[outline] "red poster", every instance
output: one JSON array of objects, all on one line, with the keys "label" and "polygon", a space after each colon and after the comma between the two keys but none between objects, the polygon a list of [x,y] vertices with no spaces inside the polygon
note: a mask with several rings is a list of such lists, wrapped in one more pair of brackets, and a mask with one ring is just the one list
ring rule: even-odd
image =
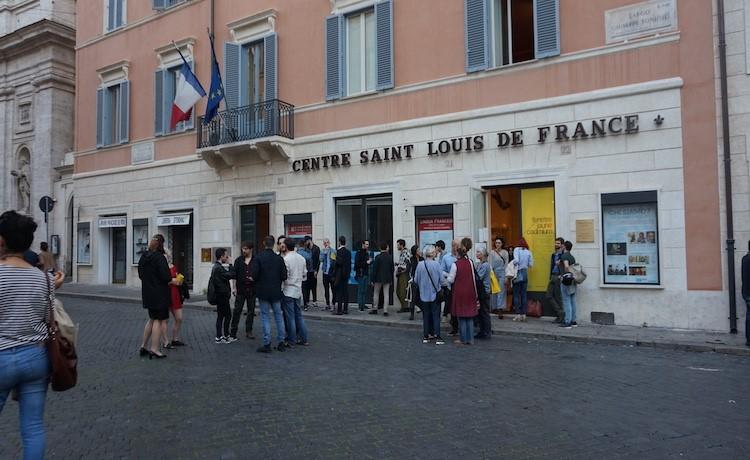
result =
[{"label": "red poster", "polygon": [[312,223],[295,223],[293,224],[286,224],[286,237],[297,237],[312,236]]},{"label": "red poster", "polygon": [[428,218],[419,218],[418,223],[418,229],[420,232],[425,231],[436,231],[453,230],[453,217],[430,217]]}]

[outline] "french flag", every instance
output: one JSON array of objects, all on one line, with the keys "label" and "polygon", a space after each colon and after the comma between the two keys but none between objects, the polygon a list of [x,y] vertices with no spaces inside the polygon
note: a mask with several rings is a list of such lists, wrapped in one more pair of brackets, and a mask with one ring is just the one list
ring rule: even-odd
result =
[{"label": "french flag", "polygon": [[190,119],[193,106],[203,97],[206,96],[205,91],[187,63],[183,58],[183,64],[181,67],[176,88],[175,98],[173,103],[170,124],[170,129],[174,130],[178,122]]}]

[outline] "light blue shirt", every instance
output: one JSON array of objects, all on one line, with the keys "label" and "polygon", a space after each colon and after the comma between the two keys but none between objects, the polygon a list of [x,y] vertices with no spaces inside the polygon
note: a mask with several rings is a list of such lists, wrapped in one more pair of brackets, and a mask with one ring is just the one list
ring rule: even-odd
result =
[{"label": "light blue shirt", "polygon": [[329,246],[328,248],[323,248],[321,251],[321,260],[322,270],[323,274],[330,274],[331,269],[333,266],[333,261],[331,256],[334,252],[333,248]]},{"label": "light blue shirt", "polygon": [[515,247],[513,251],[513,256],[519,270],[523,269],[527,269],[533,266],[533,257],[530,251],[527,249],[519,247]]},{"label": "light blue shirt", "polygon": [[420,300],[427,302],[431,302],[436,299],[437,291],[440,287],[442,277],[440,265],[437,261],[427,259],[418,263],[415,273],[415,277],[414,280],[419,288]]},{"label": "light blue shirt", "polygon": [[448,286],[447,277],[451,270],[452,265],[456,262],[456,258],[450,253],[446,253],[441,257],[440,264],[440,268],[442,272],[441,282],[443,286]]}]

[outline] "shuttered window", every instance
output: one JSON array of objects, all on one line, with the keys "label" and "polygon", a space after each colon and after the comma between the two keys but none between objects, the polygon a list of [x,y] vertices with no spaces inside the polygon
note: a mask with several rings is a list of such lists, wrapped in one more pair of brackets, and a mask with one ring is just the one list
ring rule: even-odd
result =
[{"label": "shuttered window", "polygon": [[466,71],[472,72],[531,60],[560,55],[559,20],[559,0],[465,0],[466,50]]},{"label": "shuttered window", "polygon": [[126,144],[129,140],[129,101],[130,89],[128,80],[102,88],[97,90],[96,137],[96,143],[98,148],[119,144]]},{"label": "shuttered window", "polygon": [[[169,133],[183,132],[194,127],[195,110],[191,114],[191,119],[177,123],[174,130],[170,130],[170,124],[172,109],[176,93],[176,88],[179,76],[181,64],[166,69],[160,69],[155,72],[155,96],[154,101],[155,105],[154,134],[157,136],[171,134]],[[194,68],[192,60],[188,59],[189,65]]]},{"label": "shuttered window", "polygon": [[185,2],[187,0],[152,0],[153,9],[157,10],[161,10],[166,9],[181,3]]},{"label": "shuttered window", "polygon": [[325,26],[326,36],[326,78],[325,88],[327,100],[333,100],[344,96],[389,89],[394,86],[393,42],[393,0],[386,0],[375,3],[373,7],[342,15],[333,15],[326,18]]},{"label": "shuttered window", "polygon": [[108,32],[123,26],[126,22],[126,15],[125,11],[126,5],[126,0],[105,0],[105,30]]},{"label": "shuttered window", "polygon": [[276,33],[270,33],[261,40],[245,44],[225,43],[224,64],[224,80],[226,103],[230,109],[258,103],[278,98],[278,38]]}]

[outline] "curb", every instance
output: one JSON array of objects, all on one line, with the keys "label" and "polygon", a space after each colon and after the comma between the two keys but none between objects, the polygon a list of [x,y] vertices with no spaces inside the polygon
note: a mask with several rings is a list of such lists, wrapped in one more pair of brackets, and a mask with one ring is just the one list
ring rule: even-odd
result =
[{"label": "curb", "polygon": [[[499,329],[493,329],[493,335],[515,337],[539,340],[564,341],[568,342],[622,346],[627,346],[704,353],[710,352],[736,356],[750,356],[750,347],[737,346],[718,344],[707,344],[683,342],[672,342],[664,340],[645,340],[637,338],[628,338],[568,335],[533,331],[511,331]],[[408,330],[418,330],[422,325],[418,322],[410,323],[383,321],[343,316],[337,316],[314,312],[305,312],[304,317],[308,320],[358,324],[385,327]],[[64,297],[119,302],[133,304],[141,304],[141,299],[111,295],[79,293],[57,292],[58,296]],[[188,303],[183,304],[184,308],[207,311],[214,311],[215,307],[204,303]]]}]

